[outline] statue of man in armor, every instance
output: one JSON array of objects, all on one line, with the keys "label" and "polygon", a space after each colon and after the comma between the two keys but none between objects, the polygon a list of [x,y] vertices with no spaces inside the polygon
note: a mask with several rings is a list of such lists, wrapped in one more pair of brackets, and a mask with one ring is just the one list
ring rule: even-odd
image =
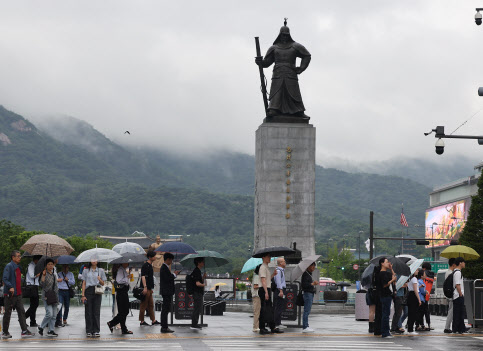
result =
[{"label": "statue of man in armor", "polygon": [[[156,252],[156,259],[154,263],[153,264],[153,268],[154,272],[159,272],[161,267],[164,262],[163,255],[164,254],[160,252]],[[155,251],[158,247],[162,245],[161,239],[159,235],[157,235],[156,238],[156,242],[150,245],[149,250]]]},{"label": "statue of man in armor", "polygon": [[[280,32],[273,44],[268,50],[264,58],[260,57],[256,58],[256,64],[266,68],[275,63],[273,71],[269,97],[269,103],[267,116],[270,117],[282,116],[287,117],[295,117],[307,120],[310,118],[304,113],[305,109],[302,99],[298,82],[298,75],[305,71],[309,65],[311,59],[311,55],[306,48],[292,39],[289,28],[284,21],[284,27],[281,27]],[[296,58],[301,58],[301,62],[299,67],[296,66]]]}]

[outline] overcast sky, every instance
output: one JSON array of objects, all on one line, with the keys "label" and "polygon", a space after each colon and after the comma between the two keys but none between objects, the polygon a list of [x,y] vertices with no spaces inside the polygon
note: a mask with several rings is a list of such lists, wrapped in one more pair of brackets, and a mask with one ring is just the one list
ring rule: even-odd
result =
[{"label": "overcast sky", "polygon": [[[483,107],[483,97],[477,97],[477,88],[483,84],[483,28],[474,24],[475,7],[483,5],[483,1],[429,0],[401,0],[229,1],[140,1],[0,0],[0,104],[34,121],[43,116],[63,114],[85,120],[114,141],[192,152],[226,149],[254,154],[255,131],[263,120],[263,105],[255,56],[254,36],[259,36],[263,53],[272,44],[286,16],[294,40],[304,45],[312,54],[311,66],[298,78],[307,112],[317,130],[317,160],[322,166],[325,159],[380,160],[402,156],[436,158],[434,151],[435,137],[424,137],[423,133],[439,125],[445,125],[447,134]],[[462,154],[482,160],[483,148],[474,141],[446,141],[446,155]],[[483,110],[456,133],[483,135]],[[272,67],[264,71],[270,82]],[[126,130],[131,131],[130,137],[122,133]]]}]

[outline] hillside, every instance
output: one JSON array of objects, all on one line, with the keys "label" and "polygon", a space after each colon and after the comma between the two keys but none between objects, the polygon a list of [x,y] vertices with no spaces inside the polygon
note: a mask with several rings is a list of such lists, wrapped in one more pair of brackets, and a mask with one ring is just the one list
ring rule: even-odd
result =
[{"label": "hillside", "polygon": [[[0,216],[33,230],[55,231],[66,235],[94,233],[125,235],[137,230],[149,233],[182,234],[191,235],[186,239],[200,247],[214,242],[219,250],[235,257],[244,256],[253,236],[253,204],[254,156],[228,152],[215,152],[207,158],[184,158],[159,151],[140,148],[130,149],[115,144],[88,124],[74,118],[55,118],[40,124],[40,129],[22,117],[0,106],[0,197]],[[329,237],[340,237],[343,233],[353,234],[368,229],[369,210],[375,212],[378,231],[399,230],[400,203],[405,203],[405,212],[410,225],[423,223],[429,188],[413,181],[398,177],[348,173],[318,166],[316,170],[316,234],[319,241]]]}]

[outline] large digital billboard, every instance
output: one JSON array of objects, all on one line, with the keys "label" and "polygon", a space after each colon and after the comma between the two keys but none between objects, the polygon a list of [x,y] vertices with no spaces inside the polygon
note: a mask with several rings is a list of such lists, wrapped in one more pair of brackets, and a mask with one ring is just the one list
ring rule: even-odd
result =
[{"label": "large digital billboard", "polygon": [[426,228],[425,235],[426,239],[443,239],[441,240],[436,240],[428,246],[426,248],[443,246],[450,245],[450,241],[458,239],[465,225],[470,204],[471,199],[467,199],[428,209],[426,212],[425,224]]}]

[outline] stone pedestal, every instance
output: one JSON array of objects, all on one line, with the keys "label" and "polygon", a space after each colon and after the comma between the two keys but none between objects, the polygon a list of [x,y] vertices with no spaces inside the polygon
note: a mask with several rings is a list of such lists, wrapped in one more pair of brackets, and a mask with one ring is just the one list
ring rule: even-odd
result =
[{"label": "stone pedestal", "polygon": [[291,247],[292,243],[296,242],[296,248],[302,252],[302,258],[315,254],[314,226],[315,194],[315,128],[309,124],[283,123],[263,123],[256,132],[256,161],[254,246],[255,250],[269,246],[284,246]]}]

